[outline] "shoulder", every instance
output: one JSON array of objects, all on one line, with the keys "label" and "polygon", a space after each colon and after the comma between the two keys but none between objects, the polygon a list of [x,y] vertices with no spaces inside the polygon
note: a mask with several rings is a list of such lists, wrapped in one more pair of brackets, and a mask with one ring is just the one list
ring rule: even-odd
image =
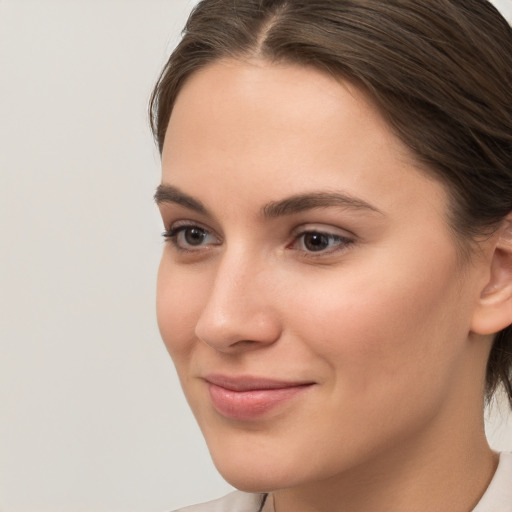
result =
[{"label": "shoulder", "polygon": [[261,509],[265,496],[264,494],[250,494],[239,491],[235,491],[219,499],[196,505],[189,506],[175,511],[176,512],[257,512]]},{"label": "shoulder", "polygon": [[501,453],[498,467],[494,476],[486,492],[473,512],[512,512],[512,453]]}]

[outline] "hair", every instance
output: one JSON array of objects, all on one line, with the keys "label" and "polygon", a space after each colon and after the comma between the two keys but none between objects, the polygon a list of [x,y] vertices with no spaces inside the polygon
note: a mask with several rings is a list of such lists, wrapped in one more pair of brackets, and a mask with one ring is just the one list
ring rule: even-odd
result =
[{"label": "hair", "polygon": [[[194,9],[186,25],[182,39],[168,60],[154,89],[150,103],[151,128],[161,153],[167,127],[177,96],[189,77],[196,71],[221,59],[256,58],[313,67],[337,77],[354,81],[369,93],[395,133],[414,153],[423,167],[446,185],[451,200],[450,225],[466,250],[480,237],[489,235],[512,210],[512,29],[491,3],[484,0],[203,0]],[[486,394],[488,400],[502,384],[512,407],[512,325],[496,335],[487,364]]]}]

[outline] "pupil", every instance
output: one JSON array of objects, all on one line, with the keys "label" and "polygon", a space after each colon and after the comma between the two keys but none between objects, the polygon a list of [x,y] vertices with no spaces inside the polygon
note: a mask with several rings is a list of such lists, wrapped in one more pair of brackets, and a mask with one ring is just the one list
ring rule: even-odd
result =
[{"label": "pupil", "polygon": [[311,251],[319,251],[323,250],[327,248],[329,243],[329,239],[326,235],[317,233],[306,234],[304,242],[306,248]]},{"label": "pupil", "polygon": [[185,231],[185,239],[187,243],[187,244],[196,246],[201,244],[205,238],[206,234],[205,232],[199,229],[195,228],[190,228]]}]

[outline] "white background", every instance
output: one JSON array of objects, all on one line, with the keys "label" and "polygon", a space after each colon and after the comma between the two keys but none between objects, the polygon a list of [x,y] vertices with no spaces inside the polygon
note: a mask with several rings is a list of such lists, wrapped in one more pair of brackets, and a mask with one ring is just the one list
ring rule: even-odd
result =
[{"label": "white background", "polygon": [[[182,397],[172,364],[159,338],[154,313],[154,282],[161,246],[159,220],[151,197],[159,179],[159,160],[149,132],[146,109],[151,88],[177,39],[193,0],[0,0],[0,507],[2,512],[162,512],[224,494],[230,487],[215,473],[202,439]],[[506,417],[488,424],[493,446],[512,449],[512,421]],[[512,0],[495,1],[511,19]]]}]

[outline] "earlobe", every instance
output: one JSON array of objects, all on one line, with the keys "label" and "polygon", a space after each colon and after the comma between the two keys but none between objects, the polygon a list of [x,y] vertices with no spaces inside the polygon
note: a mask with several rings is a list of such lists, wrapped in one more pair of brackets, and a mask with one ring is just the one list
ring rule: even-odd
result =
[{"label": "earlobe", "polygon": [[489,262],[489,278],[481,292],[473,315],[471,327],[472,332],[484,335],[494,334],[500,331],[512,323],[512,213],[505,218],[496,234],[492,237],[494,245]]}]

